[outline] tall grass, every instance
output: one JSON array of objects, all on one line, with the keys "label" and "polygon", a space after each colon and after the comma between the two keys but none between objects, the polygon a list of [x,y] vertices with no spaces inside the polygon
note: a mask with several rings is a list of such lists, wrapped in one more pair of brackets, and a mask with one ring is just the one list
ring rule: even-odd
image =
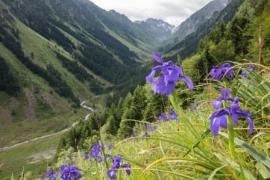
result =
[{"label": "tall grass", "polygon": [[[269,111],[270,81],[267,72],[268,68],[260,66],[256,71],[249,71],[248,78],[238,77],[233,84],[230,84],[233,94],[239,97],[246,110],[251,111],[256,125],[255,132],[251,137],[248,133],[247,123],[241,120],[241,124],[235,128],[235,136],[234,143],[236,147],[235,152],[236,156],[232,157],[229,150],[228,130],[222,130],[219,136],[215,137],[211,134],[209,127],[209,117],[214,111],[211,105],[212,100],[218,96],[218,84],[212,83],[206,84],[203,93],[197,96],[196,101],[198,105],[196,110],[185,110],[181,109],[177,98],[171,97],[172,105],[180,117],[178,121],[160,122],[151,123],[158,126],[158,129],[148,137],[144,137],[145,125],[147,122],[137,121],[137,126],[140,130],[136,136],[114,142],[114,149],[110,151],[105,149],[106,153],[115,155],[121,154],[126,162],[130,162],[132,169],[132,174],[128,177],[122,169],[117,175],[118,179],[144,180],[167,179],[246,179],[265,179],[270,178],[270,157],[269,159],[270,139],[268,122],[269,120]],[[65,152],[62,159],[58,162],[57,166],[64,163],[70,162],[79,167],[82,171],[85,179],[107,179],[106,173],[111,161],[100,163],[100,164],[93,160],[84,160],[82,157],[82,152],[73,153]],[[245,66],[238,65],[234,66],[241,71]]]}]

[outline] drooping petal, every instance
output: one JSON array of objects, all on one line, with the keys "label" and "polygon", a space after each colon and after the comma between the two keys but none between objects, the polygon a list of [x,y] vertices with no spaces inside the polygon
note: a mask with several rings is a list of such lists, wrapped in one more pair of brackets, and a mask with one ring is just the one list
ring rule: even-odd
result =
[{"label": "drooping petal", "polygon": [[225,129],[227,129],[227,125],[228,121],[227,123],[228,119],[228,116],[226,115],[221,116],[219,118],[220,122],[220,126]]},{"label": "drooping petal", "polygon": [[151,69],[153,70],[151,72],[146,78],[147,83],[151,84],[154,83],[154,79],[156,74],[156,70]]},{"label": "drooping petal", "polygon": [[163,60],[161,56],[156,52],[152,52],[152,56],[158,63],[162,64],[163,62]]},{"label": "drooping petal", "polygon": [[248,111],[244,111],[242,109],[239,113],[239,115],[240,115],[247,119],[247,120],[249,124],[249,133],[252,134],[253,134],[254,130],[254,122],[252,117]]},{"label": "drooping petal", "polygon": [[219,132],[220,125],[220,121],[219,118],[215,117],[212,117],[210,118],[211,122],[211,128],[210,126],[212,134],[215,136],[217,136]]},{"label": "drooping petal", "polygon": [[216,112],[212,114],[212,116],[210,118],[210,127],[213,135],[216,136],[218,135],[220,126],[224,128],[227,128],[227,117],[229,114],[230,113],[226,110],[222,109],[222,110]]},{"label": "drooping petal", "polygon": [[183,81],[184,81],[190,90],[194,90],[192,89],[194,88],[192,80],[187,76],[183,76],[179,79]]}]

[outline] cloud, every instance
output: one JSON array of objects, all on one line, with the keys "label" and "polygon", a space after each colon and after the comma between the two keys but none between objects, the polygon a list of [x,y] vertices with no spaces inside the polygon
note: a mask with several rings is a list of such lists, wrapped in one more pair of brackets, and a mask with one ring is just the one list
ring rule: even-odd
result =
[{"label": "cloud", "polygon": [[143,20],[149,18],[156,18],[165,20],[171,24],[178,25],[193,13],[198,10],[212,0],[113,0],[115,1],[109,0],[90,0],[99,6],[104,9],[109,10],[113,9],[120,13],[124,14],[132,20]]}]

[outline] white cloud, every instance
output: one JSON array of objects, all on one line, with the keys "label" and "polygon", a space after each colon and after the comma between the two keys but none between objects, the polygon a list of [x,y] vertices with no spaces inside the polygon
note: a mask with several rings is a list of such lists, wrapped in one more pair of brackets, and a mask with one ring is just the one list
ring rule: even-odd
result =
[{"label": "white cloud", "polygon": [[99,6],[104,9],[109,10],[113,9],[120,13],[124,14],[132,20],[143,20],[149,18],[155,18],[162,19],[174,25],[178,25],[184,20],[197,10],[198,10],[212,0],[90,0]]}]

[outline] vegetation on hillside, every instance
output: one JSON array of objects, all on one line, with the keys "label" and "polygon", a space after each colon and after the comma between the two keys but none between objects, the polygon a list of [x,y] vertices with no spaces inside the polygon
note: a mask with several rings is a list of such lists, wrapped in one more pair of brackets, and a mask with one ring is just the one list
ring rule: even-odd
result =
[{"label": "vegetation on hillside", "polygon": [[[227,25],[222,23],[215,29],[202,41],[198,53],[192,57],[182,61],[183,68],[188,67],[192,69],[183,69],[193,78],[196,85],[192,93],[184,88],[183,83],[177,83],[175,88],[170,83],[175,83],[183,79],[190,89],[191,81],[175,66],[169,62],[162,62],[154,56],[161,65],[154,68],[147,80],[150,85],[140,86],[131,94],[117,104],[101,112],[101,118],[92,119],[86,123],[82,123],[84,127],[89,127],[89,122],[97,134],[85,138],[82,134],[86,131],[77,131],[84,143],[80,145],[71,146],[68,151],[60,145],[57,162],[52,170],[63,175],[63,170],[58,171],[57,167],[65,164],[70,166],[70,168],[79,167],[75,172],[88,179],[94,178],[125,179],[136,179],[140,178],[155,179],[173,178],[188,179],[206,178],[211,179],[229,178],[244,179],[266,179],[270,177],[270,164],[268,143],[269,97],[270,84],[269,79],[268,57],[269,46],[265,42],[269,38],[267,30],[262,27],[266,26],[269,13],[262,7],[269,7],[269,1],[251,1],[247,0],[241,7],[233,20]],[[263,25],[259,31],[253,29],[256,22]],[[156,71],[161,71],[157,80],[151,80],[151,76],[155,76]],[[176,112],[178,119],[174,120],[172,110]],[[67,164],[67,160],[72,160],[73,164]]]},{"label": "vegetation on hillside", "polygon": [[[269,106],[270,100],[269,95],[270,87],[269,74],[270,70],[269,66],[270,36],[269,31],[270,3],[266,0],[245,0],[232,20],[227,24],[222,22],[203,39],[196,54],[184,60],[177,59],[176,63],[172,61],[166,61],[156,53],[152,54],[156,64],[146,78],[147,85],[138,85],[136,89],[122,98],[117,102],[110,102],[108,107],[98,109],[90,115],[88,121],[82,121],[60,140],[55,161],[41,177],[47,179],[134,179],[252,179],[270,179],[269,115],[270,111]],[[105,72],[104,65],[108,65],[109,61],[105,60],[96,64],[99,68],[94,71],[92,61],[87,61],[86,57],[105,58],[115,58],[112,68],[125,76],[138,70],[121,69],[131,64],[127,61],[119,61],[111,51],[126,51],[120,47],[108,50],[93,43],[90,39],[91,43],[81,46],[78,51],[69,56],[58,55],[63,66],[81,82],[90,82],[96,77],[88,76],[91,72],[102,77],[109,82],[118,84],[118,89],[125,86],[119,83],[129,77],[110,76],[110,72]],[[46,70],[61,80],[61,75],[52,67],[46,65]],[[34,178],[30,173],[23,171],[21,178]],[[233,14],[225,13],[225,19]],[[89,49],[96,51],[90,55]],[[239,6],[235,6],[235,12]],[[112,39],[111,43],[116,43]],[[82,75],[78,74],[82,70]],[[79,61],[71,61],[75,59]]]}]

